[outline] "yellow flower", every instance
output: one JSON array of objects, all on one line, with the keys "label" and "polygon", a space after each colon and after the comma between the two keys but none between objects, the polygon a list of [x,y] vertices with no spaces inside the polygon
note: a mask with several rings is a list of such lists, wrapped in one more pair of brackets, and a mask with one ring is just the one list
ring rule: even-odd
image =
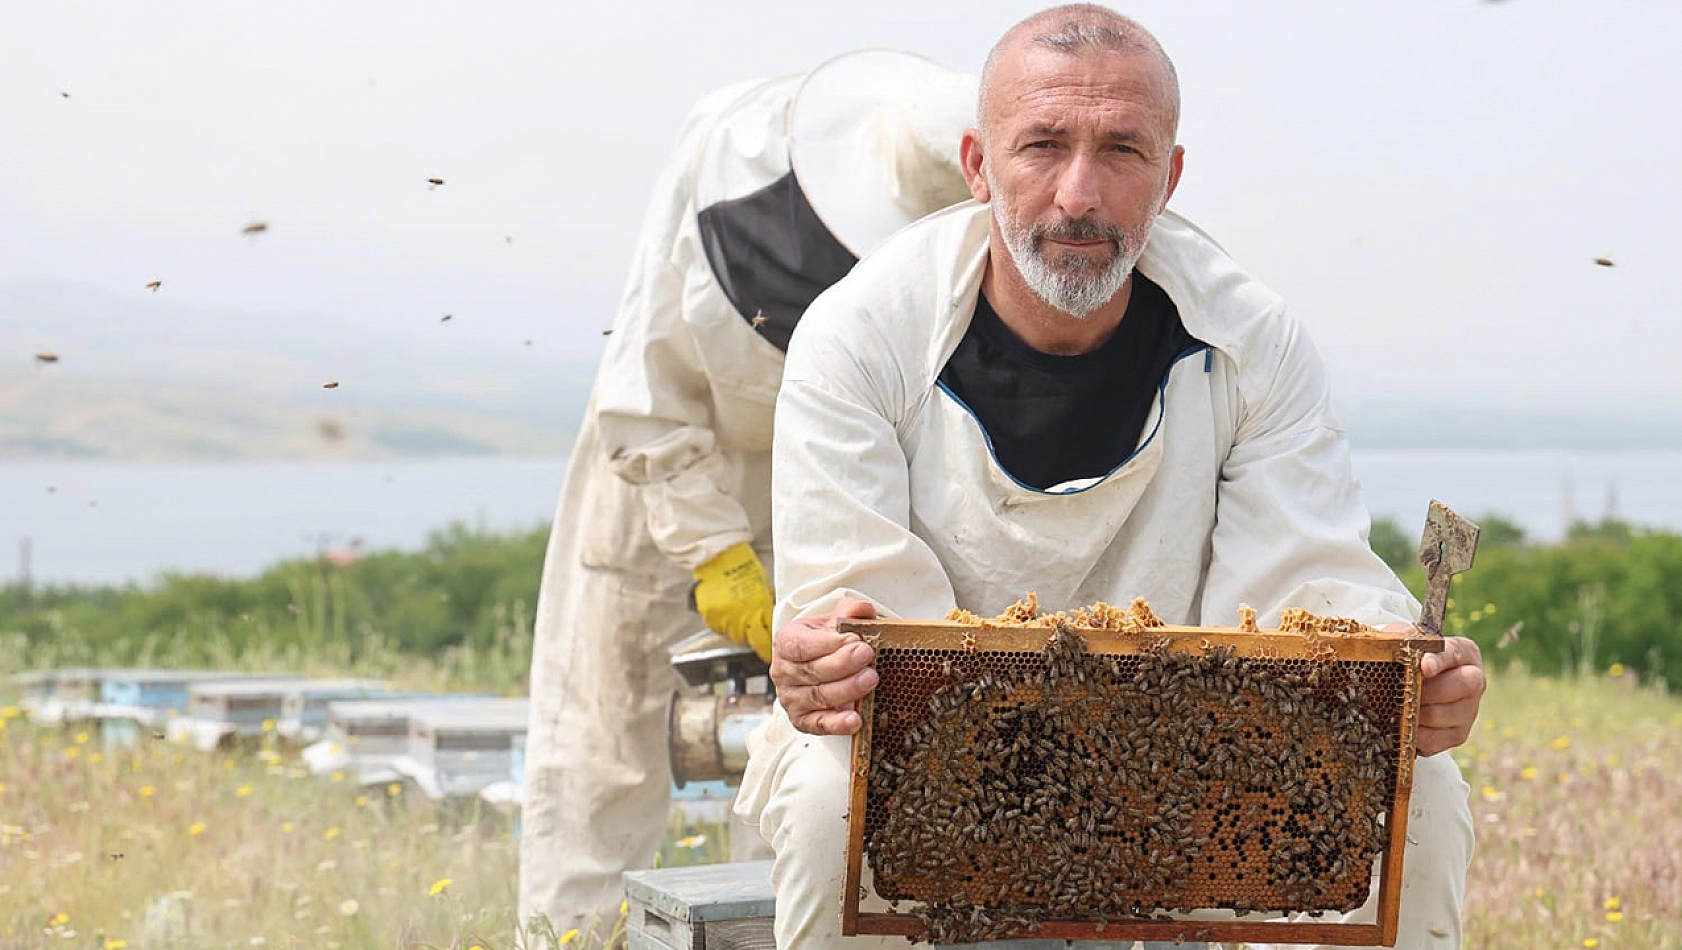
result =
[{"label": "yellow flower", "polygon": [[10,719],[17,718],[21,715],[21,711],[19,707],[15,705],[10,705],[0,708],[0,719]]},{"label": "yellow flower", "polygon": [[1504,795],[1492,786],[1484,785],[1481,790],[1482,797],[1489,802],[1499,802]]},{"label": "yellow flower", "polygon": [[60,912],[52,916],[49,920],[49,927],[60,927],[68,924],[70,919],[68,914]]},{"label": "yellow flower", "polygon": [[368,801],[367,797],[363,795],[357,795],[353,803],[358,807],[362,807],[367,805]]},{"label": "yellow flower", "polygon": [[1522,779],[1528,780],[1532,780],[1537,777],[1538,771],[1534,766],[1526,766],[1521,771],[1520,775]]},{"label": "yellow flower", "polygon": [[330,841],[335,839],[340,836],[341,832],[339,828],[335,826],[328,829],[324,834],[324,839]]},{"label": "yellow flower", "polygon": [[243,784],[236,791],[236,796],[240,798],[249,797],[254,791],[253,787],[249,784]]},{"label": "yellow flower", "polygon": [[622,918],[628,915],[628,899],[622,899],[622,901],[619,910],[619,914]]},{"label": "yellow flower", "polygon": [[261,731],[266,732],[271,732],[276,730],[276,721],[270,717],[262,721],[261,726]]},{"label": "yellow flower", "polygon": [[1603,904],[1603,909],[1608,910],[1616,910],[1620,908],[1621,904],[1620,898],[1616,896],[1606,898]]},{"label": "yellow flower", "polygon": [[1598,946],[1599,942],[1598,938],[1591,937],[1584,939],[1582,945],[1587,948],[1593,948]]},{"label": "yellow flower", "polygon": [[402,787],[400,783],[389,783],[386,790],[389,797],[396,797],[400,795],[402,791]]},{"label": "yellow flower", "polygon": [[188,826],[187,830],[188,836],[197,836],[203,833],[206,827],[203,822],[194,822]]},{"label": "yellow flower", "polygon": [[94,752],[89,755],[89,764],[96,765],[103,761],[103,754],[99,752]]},{"label": "yellow flower", "polygon": [[1560,752],[1566,749],[1570,746],[1571,739],[1567,736],[1560,736],[1551,741],[1551,747]]},{"label": "yellow flower", "polygon": [[137,793],[142,798],[149,798],[155,795],[156,789],[150,785],[145,785],[140,788]]},{"label": "yellow flower", "polygon": [[1533,895],[1535,899],[1540,900],[1545,897],[1545,891],[1540,888],[1534,889]]},{"label": "yellow flower", "polygon": [[104,943],[105,950],[121,950],[127,946],[126,940],[111,938],[107,938]]},{"label": "yellow flower", "polygon": [[336,782],[342,782],[345,777],[345,773],[341,770],[336,770],[331,775],[331,781]]},{"label": "yellow flower", "polygon": [[64,756],[68,759],[74,759],[78,757],[80,752],[80,749],[76,747],[68,747],[63,750]]},{"label": "yellow flower", "polygon": [[437,896],[447,889],[454,881],[450,878],[441,878],[433,883],[429,889],[429,896]]},{"label": "yellow flower", "polygon": [[576,928],[568,930],[561,938],[560,941],[561,946],[567,944],[578,938],[580,931]]},{"label": "yellow flower", "polygon": [[1613,923],[1620,922],[1623,918],[1623,913],[1619,911],[1611,911],[1606,914],[1606,920]]},{"label": "yellow flower", "polygon": [[1620,663],[1613,663],[1608,669],[1609,675],[1613,678],[1619,678],[1623,676],[1625,672],[1625,667]]},{"label": "yellow flower", "polygon": [[85,732],[78,732],[75,736],[75,742],[79,745],[86,744],[89,740],[89,733]]},{"label": "yellow flower", "polygon": [[6,787],[4,783],[0,781],[0,793],[4,793]]}]

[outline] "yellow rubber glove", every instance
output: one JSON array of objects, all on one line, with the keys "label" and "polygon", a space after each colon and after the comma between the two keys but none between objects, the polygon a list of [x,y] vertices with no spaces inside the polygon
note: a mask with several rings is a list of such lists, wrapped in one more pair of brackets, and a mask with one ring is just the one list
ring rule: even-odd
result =
[{"label": "yellow rubber glove", "polygon": [[771,622],[774,598],[766,573],[750,544],[742,542],[727,549],[694,570],[694,597],[697,610],[709,628],[751,648],[769,664],[771,657]]}]

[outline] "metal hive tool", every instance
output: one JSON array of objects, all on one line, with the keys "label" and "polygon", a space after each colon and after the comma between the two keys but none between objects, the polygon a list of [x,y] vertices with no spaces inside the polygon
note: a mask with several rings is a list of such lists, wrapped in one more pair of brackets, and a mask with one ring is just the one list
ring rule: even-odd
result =
[{"label": "metal hive tool", "polygon": [[[1353,945],[1394,944],[1423,652],[1441,651],[1442,640],[1416,633],[1393,634],[1291,611],[1279,630],[1255,630],[1252,614],[1237,628],[1159,626],[1143,607],[1148,624],[1120,633],[1082,612],[1052,628],[991,622],[843,621],[839,627],[872,640],[881,683],[861,705],[864,727],[854,742],[843,934],[902,934],[946,944],[1019,936],[1113,940],[1261,941]],[[1379,864],[1377,923],[1348,925],[1318,918],[1367,903],[1375,859]],[[877,896],[893,903],[893,912],[860,912],[865,865]]]}]

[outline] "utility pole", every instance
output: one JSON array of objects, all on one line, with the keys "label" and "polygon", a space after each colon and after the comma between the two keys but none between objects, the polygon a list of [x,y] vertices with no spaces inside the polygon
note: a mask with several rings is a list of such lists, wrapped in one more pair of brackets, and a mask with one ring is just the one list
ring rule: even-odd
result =
[{"label": "utility pole", "polygon": [[32,598],[32,546],[30,537],[24,536],[19,540],[19,586],[21,606],[26,608],[30,606]]}]

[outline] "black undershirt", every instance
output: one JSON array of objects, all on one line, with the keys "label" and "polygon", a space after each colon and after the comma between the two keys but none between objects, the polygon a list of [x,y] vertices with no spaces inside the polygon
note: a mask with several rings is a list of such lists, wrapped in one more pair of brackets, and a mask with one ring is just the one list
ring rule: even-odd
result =
[{"label": "black undershirt", "polygon": [[1000,465],[1018,481],[1043,491],[1066,481],[1104,476],[1135,452],[1165,374],[1179,355],[1201,344],[1187,332],[1174,304],[1159,286],[1135,272],[1128,310],[1112,337],[1094,351],[1070,357],[1037,352],[1004,325],[983,294],[968,330],[941,373],[940,382],[969,407],[988,436]]}]

